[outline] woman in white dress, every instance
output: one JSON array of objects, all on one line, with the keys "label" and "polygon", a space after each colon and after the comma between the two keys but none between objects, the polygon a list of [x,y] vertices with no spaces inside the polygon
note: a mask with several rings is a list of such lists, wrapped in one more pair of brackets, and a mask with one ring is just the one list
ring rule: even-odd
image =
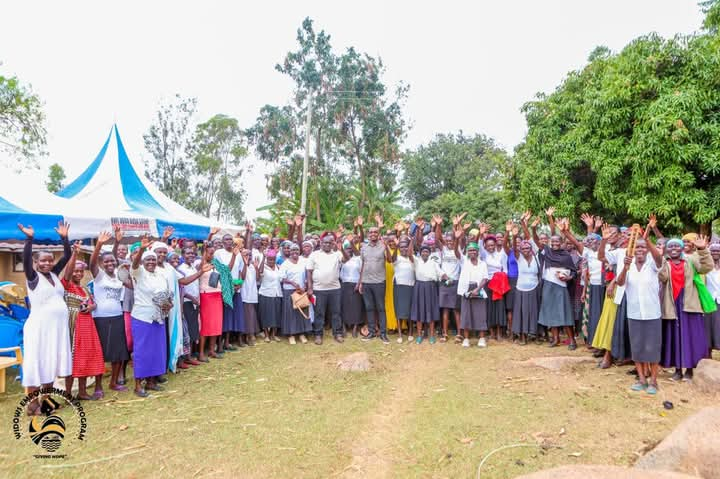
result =
[{"label": "woman in white dress", "polygon": [[281,334],[288,337],[289,344],[296,344],[295,336],[299,336],[300,341],[304,344],[308,342],[305,333],[310,332],[310,322],[301,314],[299,310],[294,309],[291,296],[293,292],[305,292],[307,286],[306,281],[306,268],[307,262],[306,258],[300,256],[300,248],[297,244],[293,244],[290,248],[290,255],[283,263],[280,269],[283,287],[283,313],[281,323]]},{"label": "woman in white dress", "polygon": [[[60,222],[56,230],[63,243],[63,257],[55,264],[53,254],[45,250],[38,253],[33,264],[32,249],[34,230],[31,226],[18,225],[19,229],[27,236],[23,253],[23,264],[27,282],[27,290],[30,303],[30,314],[25,323],[23,331],[24,343],[24,354],[22,383],[28,395],[41,388],[51,388],[56,377],[69,377],[72,373],[72,352],[70,344],[68,308],[64,300],[65,290],[58,275],[64,268],[72,254],[68,238],[69,223]],[[28,406],[27,415],[40,415],[40,400],[33,400]]]}]

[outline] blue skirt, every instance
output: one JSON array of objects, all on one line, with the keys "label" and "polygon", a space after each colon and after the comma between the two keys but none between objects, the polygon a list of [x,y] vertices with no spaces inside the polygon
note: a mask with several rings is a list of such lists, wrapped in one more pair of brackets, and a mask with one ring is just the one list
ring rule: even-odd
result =
[{"label": "blue skirt", "polygon": [[223,325],[222,332],[225,333],[232,332],[241,333],[245,333],[244,310],[241,294],[240,292],[236,292],[233,296],[233,308],[223,302]]},{"label": "blue skirt", "polygon": [[141,379],[165,374],[167,367],[167,348],[166,325],[162,323],[153,322],[149,323],[132,318],[131,323],[134,347],[133,352],[133,358],[134,378]]}]

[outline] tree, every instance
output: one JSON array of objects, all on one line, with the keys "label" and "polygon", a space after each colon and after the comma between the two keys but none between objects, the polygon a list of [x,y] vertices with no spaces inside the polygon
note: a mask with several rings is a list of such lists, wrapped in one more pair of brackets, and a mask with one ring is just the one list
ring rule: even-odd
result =
[{"label": "tree", "polygon": [[46,131],[44,127],[45,118],[41,108],[41,102],[38,96],[33,93],[30,87],[25,85],[16,77],[7,77],[0,74],[0,149],[8,153],[12,159],[21,159],[25,161],[15,164],[17,170],[27,167],[38,167],[37,158],[45,154],[46,138]]},{"label": "tree", "polygon": [[597,211],[610,221],[642,223],[653,211],[668,230],[694,229],[699,225],[706,227],[720,214],[720,87],[720,36],[715,28],[705,32],[666,40],[653,33],[634,40],[619,53],[613,54],[606,50],[594,52],[584,69],[570,73],[552,94],[539,96],[524,107],[528,125],[526,141],[517,149],[515,181],[519,188],[521,204],[538,209],[555,203],[559,214],[577,216],[584,211]]},{"label": "tree", "polygon": [[161,105],[154,121],[143,136],[146,150],[151,153],[152,159],[146,160],[146,176],[157,185],[162,192],[172,199],[187,206],[191,204],[191,194],[190,187],[193,163],[189,155],[192,139],[192,128],[191,123],[197,108],[197,98],[184,98],[176,94],[172,100]]},{"label": "tree", "polygon": [[395,175],[399,161],[399,146],[407,130],[402,108],[408,89],[402,84],[390,95],[382,78],[384,67],[380,60],[351,48],[340,54],[334,52],[330,42],[330,36],[323,31],[315,32],[312,20],[306,17],[297,33],[298,48],[286,55],[284,61],[276,66],[276,70],[290,77],[295,83],[293,103],[282,107],[267,105],[262,108],[254,126],[247,131],[250,142],[259,158],[277,165],[277,175],[269,183],[271,198],[276,199],[286,195],[300,194],[295,187],[300,178],[289,174],[295,167],[295,162],[303,157],[306,132],[304,128],[309,98],[312,97],[312,138],[314,146],[309,163],[309,215],[319,224],[324,223],[320,185],[332,177],[338,186],[354,177],[359,177],[361,210],[368,199],[368,191],[372,183],[379,184],[386,195],[395,189]]},{"label": "tree", "polygon": [[208,217],[240,223],[244,220],[242,208],[245,194],[240,182],[243,171],[247,168],[243,160],[247,155],[247,150],[244,145],[245,137],[236,119],[218,113],[206,122],[198,125],[195,132],[192,151],[196,173],[192,203],[192,209]]},{"label": "tree", "polygon": [[460,132],[456,134],[440,134],[427,144],[405,154],[402,160],[403,176],[401,182],[406,197],[418,214],[426,218],[433,214],[439,214],[447,219],[454,214],[468,211],[468,218],[479,219],[498,227],[511,217],[513,209],[512,197],[508,188],[508,182],[511,178],[512,162],[507,153],[496,145],[493,139],[477,134],[470,136]]},{"label": "tree", "polygon": [[49,192],[56,193],[65,187],[63,182],[66,178],[66,175],[61,165],[56,163],[51,165],[49,171],[48,180],[45,184]]}]

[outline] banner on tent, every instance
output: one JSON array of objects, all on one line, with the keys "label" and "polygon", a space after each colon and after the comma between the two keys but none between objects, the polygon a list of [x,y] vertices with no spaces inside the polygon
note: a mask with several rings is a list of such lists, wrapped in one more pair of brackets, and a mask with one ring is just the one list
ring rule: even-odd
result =
[{"label": "banner on tent", "polygon": [[135,218],[113,217],[111,219],[111,224],[112,228],[119,227],[125,236],[141,236],[147,234],[155,236],[157,232],[155,222],[147,218]]}]

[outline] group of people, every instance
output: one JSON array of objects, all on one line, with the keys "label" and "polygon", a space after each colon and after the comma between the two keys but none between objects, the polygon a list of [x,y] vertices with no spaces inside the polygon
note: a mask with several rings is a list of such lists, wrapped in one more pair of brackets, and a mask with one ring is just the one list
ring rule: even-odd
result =
[{"label": "group of people", "polygon": [[[356,218],[352,232],[342,228],[317,235],[303,235],[304,216],[288,219],[288,236],[258,234],[248,222],[244,235],[222,235],[214,228],[203,243],[172,237],[173,229],[167,227],[159,241],[146,237],[131,245],[124,244],[122,231],[100,232],[88,263],[81,260],[80,242],[70,245],[66,222],[56,228],[64,244],[64,255],[57,263],[50,252],[33,253],[33,228],[18,225],[27,237],[23,256],[31,312],[24,328],[23,385],[31,392],[64,377],[68,392],[78,379],[78,399],[102,399],[105,364],[110,363],[109,389],[126,392],[126,366],[132,361],[135,394],[142,397],[161,389],[167,372],[198,366],[262,339],[266,342],[281,341],[322,344],[326,327],[339,344],[348,336],[389,343],[388,331],[397,332],[397,342],[449,342],[450,332],[461,347],[488,347],[488,339],[526,344],[531,340],[557,347],[564,342],[574,351],[580,338],[599,360],[598,367],[634,362],[637,381],[631,389],[656,394],[659,367],[675,368],[674,380],[690,380],[698,362],[720,346],[720,245],[694,233],[666,241],[651,215],[647,227],[619,227],[587,214],[581,218],[588,230],[582,238],[573,234],[568,218],[555,219],[552,207],[546,211],[549,233],[539,232],[541,220],[526,212],[517,223],[508,220],[503,231],[491,235],[489,224],[466,222],[464,213],[447,222],[439,215],[386,229],[381,216],[365,231],[363,217]],[[28,405],[28,415],[41,414],[38,402]],[[94,394],[87,392],[87,378],[95,378]]]}]

